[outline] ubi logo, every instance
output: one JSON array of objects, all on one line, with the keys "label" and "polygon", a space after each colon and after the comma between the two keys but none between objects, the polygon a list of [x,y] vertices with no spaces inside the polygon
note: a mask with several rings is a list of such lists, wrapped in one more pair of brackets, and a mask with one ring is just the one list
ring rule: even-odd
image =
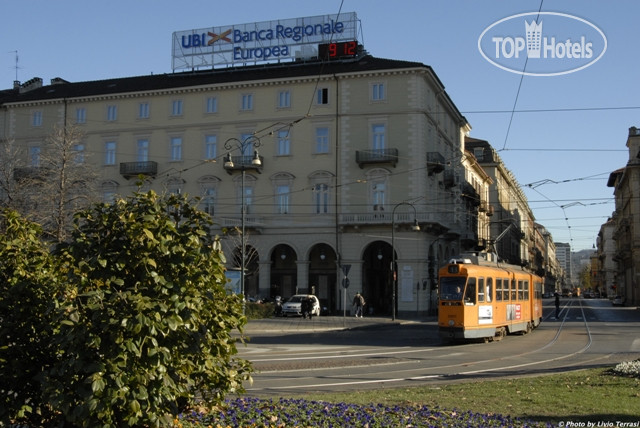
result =
[{"label": "ubi logo", "polygon": [[482,56],[490,63],[506,71],[531,76],[554,76],[572,73],[586,68],[598,61],[607,50],[607,39],[604,33],[593,24],[581,18],[566,14],[554,12],[531,12],[509,16],[490,25],[482,32],[478,39],[478,48]]}]

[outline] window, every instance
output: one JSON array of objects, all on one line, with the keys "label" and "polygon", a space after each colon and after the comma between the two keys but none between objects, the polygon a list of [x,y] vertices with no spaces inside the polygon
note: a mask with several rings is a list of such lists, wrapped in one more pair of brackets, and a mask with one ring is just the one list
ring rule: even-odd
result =
[{"label": "window", "polygon": [[480,161],[484,160],[484,149],[482,148],[474,148],[473,151],[473,153],[477,160]]},{"label": "window", "polygon": [[116,142],[114,141],[108,141],[104,143],[105,152],[104,164],[107,165],[115,165],[116,163]]},{"label": "window", "polygon": [[117,119],[117,106],[113,105],[109,105],[108,107],[107,105],[107,121],[116,121]]},{"label": "window", "polygon": [[493,291],[493,278],[487,278],[486,285],[486,302],[489,303],[492,301]]},{"label": "window", "polygon": [[321,88],[317,90],[317,94],[316,103],[319,105],[324,105],[328,104],[328,88]]},{"label": "window", "polygon": [[386,126],[383,124],[372,124],[372,148],[375,150],[381,150],[385,148],[386,130]]},{"label": "window", "polygon": [[518,282],[518,300],[524,300],[524,281],[520,280]]},{"label": "window", "polygon": [[113,203],[115,200],[117,190],[118,186],[118,183],[114,181],[110,181],[102,183],[102,196],[103,202],[108,203]]},{"label": "window", "polygon": [[75,164],[83,164],[85,160],[85,156],[84,151],[85,147],[84,144],[75,144],[73,147],[73,160]]},{"label": "window", "polygon": [[372,187],[372,199],[373,207],[374,211],[384,211],[386,192],[386,184],[383,182],[376,182]]},{"label": "window", "polygon": [[86,108],[77,108],[76,111],[76,123],[78,124],[82,124],[86,123]]},{"label": "window", "polygon": [[208,134],[210,135],[205,135],[204,143],[205,145],[205,159],[210,160],[216,159],[217,155],[217,135]]},{"label": "window", "polygon": [[276,212],[279,214],[289,214],[289,207],[290,189],[289,185],[278,185],[276,189]]},{"label": "window", "polygon": [[316,130],[316,135],[315,139],[316,143],[316,147],[315,149],[316,153],[329,153],[329,127],[317,127]]},{"label": "window", "polygon": [[201,207],[203,211],[212,216],[214,215],[214,209],[215,203],[216,191],[213,187],[205,186],[202,190],[201,203]]},{"label": "window", "polygon": [[182,160],[182,138],[180,137],[171,137],[170,142],[170,161],[178,161]]},{"label": "window", "polygon": [[217,113],[218,109],[218,102],[217,97],[209,97],[206,99],[206,103],[205,110],[206,108],[206,113],[210,114],[211,113]]},{"label": "window", "polygon": [[217,191],[217,187],[220,181],[219,179],[213,176],[205,176],[198,180],[200,188],[200,209],[205,212],[212,216],[214,215],[214,208],[216,199]]},{"label": "window", "polygon": [[250,185],[245,184],[244,195],[245,214],[246,213],[250,213],[252,209],[253,192],[253,188],[251,183]]},{"label": "window", "polygon": [[290,108],[291,106],[290,91],[286,90],[284,91],[280,91],[278,95],[278,108]]},{"label": "window", "polygon": [[287,130],[282,130],[278,131],[277,136],[277,156],[285,156],[290,155],[290,133],[289,129],[285,129]]},{"label": "window", "polygon": [[246,111],[253,110],[253,95],[251,94],[244,94],[242,95],[241,104],[241,110]]},{"label": "window", "polygon": [[385,85],[382,83],[375,83],[371,85],[371,87],[372,91],[371,96],[372,101],[381,101],[385,100],[386,96],[385,95]]},{"label": "window", "polygon": [[326,184],[316,184],[313,188],[314,203],[315,209],[315,214],[328,214],[329,198],[329,186]]},{"label": "window", "polygon": [[40,146],[32,146],[30,147],[29,148],[29,165],[32,167],[38,167],[40,166],[41,158],[41,150]]},{"label": "window", "polygon": [[169,193],[174,195],[178,195],[182,193],[182,189],[184,185],[184,180],[176,178],[171,178],[173,179],[169,179],[166,183],[167,190]]},{"label": "window", "polygon": [[149,153],[149,140],[147,139],[138,139],[137,144],[137,156],[136,160],[139,162],[144,162],[148,161]]},{"label": "window", "polygon": [[498,279],[500,278],[496,279],[496,301],[501,301],[503,300],[502,295],[503,297],[503,284],[502,279]]},{"label": "window", "polygon": [[32,114],[32,121],[31,119],[32,126],[37,127],[43,126],[42,125],[42,111],[38,111],[40,110],[36,111],[33,111]]},{"label": "window", "polygon": [[181,116],[183,113],[183,101],[181,100],[173,100],[172,102],[172,106],[171,115],[174,116]]},{"label": "window", "polygon": [[464,305],[472,305],[476,303],[476,278],[470,276],[468,279],[467,285],[464,292]]},{"label": "window", "polygon": [[485,300],[485,279],[483,278],[479,278],[477,279],[478,287],[478,302],[482,304]]},{"label": "window", "polygon": [[143,119],[148,119],[149,117],[149,103],[147,102],[143,102],[139,104],[138,118]]}]

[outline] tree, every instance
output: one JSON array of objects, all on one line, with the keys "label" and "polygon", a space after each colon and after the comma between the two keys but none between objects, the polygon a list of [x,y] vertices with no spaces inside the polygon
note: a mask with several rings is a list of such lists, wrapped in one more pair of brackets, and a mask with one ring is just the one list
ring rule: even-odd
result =
[{"label": "tree", "polygon": [[48,374],[45,396],[52,406],[64,413],[66,422],[79,426],[170,426],[172,417],[196,402],[198,396],[209,405],[221,403],[225,394],[243,392],[242,381],[250,380],[251,364],[236,357],[237,350],[230,332],[235,329],[242,330],[246,322],[240,297],[225,293],[224,258],[219,241],[210,234],[211,218],[196,209],[178,194],[163,198],[150,191],[115,201],[112,205],[98,204],[76,216],[77,230],[68,244],[61,244],[56,253],[68,274],[67,281],[77,289],[60,308],[58,343],[61,356]]},{"label": "tree", "polygon": [[73,215],[78,209],[87,207],[90,203],[95,202],[95,192],[96,173],[86,161],[87,154],[82,143],[83,134],[77,126],[68,123],[64,126],[54,126],[43,147],[32,147],[33,153],[27,153],[26,149],[15,144],[13,140],[5,141],[0,151],[0,190],[4,206],[17,210],[26,218],[41,225],[43,231],[48,238],[56,242],[62,242],[67,238],[71,229]]}]

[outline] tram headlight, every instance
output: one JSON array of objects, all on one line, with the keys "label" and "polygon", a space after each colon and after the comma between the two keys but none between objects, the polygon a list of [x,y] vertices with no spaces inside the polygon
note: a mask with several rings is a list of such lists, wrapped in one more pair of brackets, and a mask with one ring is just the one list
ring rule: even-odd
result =
[{"label": "tram headlight", "polygon": [[452,327],[453,325],[454,327],[454,320],[449,320],[448,323],[448,325]]}]

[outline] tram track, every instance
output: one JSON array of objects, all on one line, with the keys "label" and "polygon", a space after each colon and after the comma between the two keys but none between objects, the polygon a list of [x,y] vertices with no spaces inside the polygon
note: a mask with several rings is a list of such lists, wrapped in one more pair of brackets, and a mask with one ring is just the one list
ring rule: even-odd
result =
[{"label": "tram track", "polygon": [[[459,345],[412,348],[403,347],[396,351],[374,347],[362,349],[336,349],[333,353],[308,353],[304,355],[274,356],[254,359],[254,366],[259,370],[254,387],[247,389],[253,393],[282,390],[311,389],[326,390],[365,387],[369,385],[393,385],[414,384],[418,382],[443,383],[464,379],[494,377],[498,375],[526,375],[534,367],[537,374],[556,371],[560,368],[570,368],[572,364],[561,364],[566,360],[586,353],[593,344],[593,336],[581,301],[576,299],[566,300],[554,331],[545,331],[555,324],[549,315],[532,334],[525,334],[490,344],[476,343]],[[545,333],[553,333],[545,343],[532,347],[534,335],[538,337]],[[478,360],[469,357],[488,350],[498,356]],[[598,355],[582,361],[592,363],[610,357],[607,355]],[[580,320],[582,327],[576,331],[576,324],[570,324],[573,320]],[[536,358],[541,352],[549,358]],[[298,376],[299,372],[304,372],[307,376]],[[444,358],[447,362],[442,364]]]}]

